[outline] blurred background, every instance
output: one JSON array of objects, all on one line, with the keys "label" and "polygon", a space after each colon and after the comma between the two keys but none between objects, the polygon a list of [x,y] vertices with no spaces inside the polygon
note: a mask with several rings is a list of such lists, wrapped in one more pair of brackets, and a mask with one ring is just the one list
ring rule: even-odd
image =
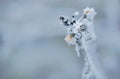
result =
[{"label": "blurred background", "polygon": [[94,7],[97,12],[97,14],[95,18],[94,23],[95,30],[97,37],[96,41],[90,44],[89,48],[90,48],[89,52],[92,56],[93,60],[97,67],[101,75],[102,76],[107,79],[120,79],[120,20],[120,0],[0,0],[0,79],[80,79],[84,63],[83,60],[83,56],[80,57],[82,58],[77,57],[76,52],[75,54],[74,46],[68,46],[64,40],[64,39],[66,32],[63,25],[59,19],[59,15],[71,16],[75,11],[79,11],[81,16],[82,14],[82,9],[86,8],[87,6],[92,7]]}]

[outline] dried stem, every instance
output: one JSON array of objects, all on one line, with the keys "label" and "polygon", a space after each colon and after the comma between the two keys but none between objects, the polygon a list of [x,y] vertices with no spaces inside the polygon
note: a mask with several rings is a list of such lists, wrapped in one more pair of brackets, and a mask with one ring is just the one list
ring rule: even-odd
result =
[{"label": "dried stem", "polygon": [[83,55],[84,57],[84,68],[82,74],[82,79],[97,79],[95,78],[91,78],[94,77],[92,71],[93,73],[91,66],[92,66],[89,58],[89,55],[86,54],[88,54],[86,50],[85,49],[85,48],[80,51]]}]

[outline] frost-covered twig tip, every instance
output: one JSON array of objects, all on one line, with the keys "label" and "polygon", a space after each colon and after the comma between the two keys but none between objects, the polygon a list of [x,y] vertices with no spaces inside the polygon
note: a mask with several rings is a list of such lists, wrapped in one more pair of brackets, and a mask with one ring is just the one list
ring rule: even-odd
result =
[{"label": "frost-covered twig tip", "polygon": [[[95,8],[88,8],[87,6],[87,8],[83,10],[83,14],[82,17],[77,19],[78,18],[76,18],[78,14],[79,16],[79,12],[75,12],[71,18],[72,19],[66,18],[68,17],[61,16],[60,18],[65,26],[66,30],[67,30],[67,34],[65,38],[65,41],[70,45],[75,45],[78,49],[78,45],[80,49],[82,47],[83,49],[86,43],[91,41],[95,39],[96,37],[96,36],[93,29],[92,22],[93,24],[93,19],[96,14],[95,10],[93,9]],[[80,56],[79,52],[78,54],[77,52],[78,56]]]},{"label": "frost-covered twig tip", "polygon": [[77,53],[77,57],[78,55],[80,58],[80,54],[81,52],[84,56],[85,66],[83,70],[82,79],[94,79],[90,77],[94,77],[91,75],[93,71],[92,71],[91,67],[92,65],[91,60],[86,50],[87,43],[92,41],[95,40],[96,36],[93,29],[93,19],[96,14],[95,10],[93,9],[95,8],[90,8],[88,7],[86,8],[83,10],[83,14],[82,17],[77,19],[77,17],[79,14],[79,12],[75,12],[72,16],[71,19],[64,16],[60,16],[60,21],[61,19],[63,23],[65,26],[66,31],[67,29],[67,34],[65,38],[65,40],[68,44],[69,45],[75,45],[75,49]]}]

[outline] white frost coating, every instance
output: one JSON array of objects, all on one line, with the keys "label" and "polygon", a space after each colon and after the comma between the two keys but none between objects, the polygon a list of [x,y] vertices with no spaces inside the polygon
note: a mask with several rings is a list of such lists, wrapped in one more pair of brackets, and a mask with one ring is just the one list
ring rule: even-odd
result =
[{"label": "white frost coating", "polygon": [[[75,12],[72,17],[72,19],[69,19],[65,17],[61,16],[60,18],[64,24],[67,31],[67,34],[65,40],[69,45],[75,45],[76,47],[76,51],[80,50],[80,48],[84,48],[86,44],[87,43],[92,41],[96,39],[96,36],[94,32],[93,25],[93,19],[96,14],[95,10],[93,9],[95,8],[88,8],[87,6],[87,8],[83,10],[83,14],[81,18],[79,19],[74,18],[79,14],[79,12]],[[80,56],[78,53],[77,54]]]},{"label": "white frost coating", "polygon": [[83,14],[81,18],[77,19],[75,18],[79,13],[80,12],[75,12],[72,17],[72,19],[69,19],[65,17],[61,16],[60,18],[65,26],[66,30],[67,30],[67,34],[65,38],[65,40],[68,44],[69,45],[75,45],[75,49],[78,57],[79,56],[80,58],[80,54],[83,54],[84,58],[84,61],[85,63],[82,75],[82,79],[98,79],[98,75],[99,77],[99,79],[101,79],[98,73],[99,73],[91,58],[90,53],[87,52],[87,45],[90,41],[91,42],[96,39],[96,36],[94,32],[93,23],[93,19],[96,14],[95,10],[93,9],[95,8],[91,8],[87,7],[87,8],[83,10]]}]

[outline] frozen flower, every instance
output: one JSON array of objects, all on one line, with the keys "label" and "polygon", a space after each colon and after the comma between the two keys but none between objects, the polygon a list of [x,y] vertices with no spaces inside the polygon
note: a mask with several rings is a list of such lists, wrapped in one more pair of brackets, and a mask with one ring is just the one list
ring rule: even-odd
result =
[{"label": "frozen flower", "polygon": [[86,9],[83,9],[84,16],[85,15],[88,17],[86,18],[93,19],[96,14],[95,10],[93,9],[95,8],[91,8],[87,7]]},{"label": "frozen flower", "polygon": [[72,34],[68,34],[65,38],[65,41],[72,41],[73,37]]},{"label": "frozen flower", "polygon": [[89,14],[91,11],[92,10],[88,7],[85,9],[83,9],[84,13],[85,14]]}]

